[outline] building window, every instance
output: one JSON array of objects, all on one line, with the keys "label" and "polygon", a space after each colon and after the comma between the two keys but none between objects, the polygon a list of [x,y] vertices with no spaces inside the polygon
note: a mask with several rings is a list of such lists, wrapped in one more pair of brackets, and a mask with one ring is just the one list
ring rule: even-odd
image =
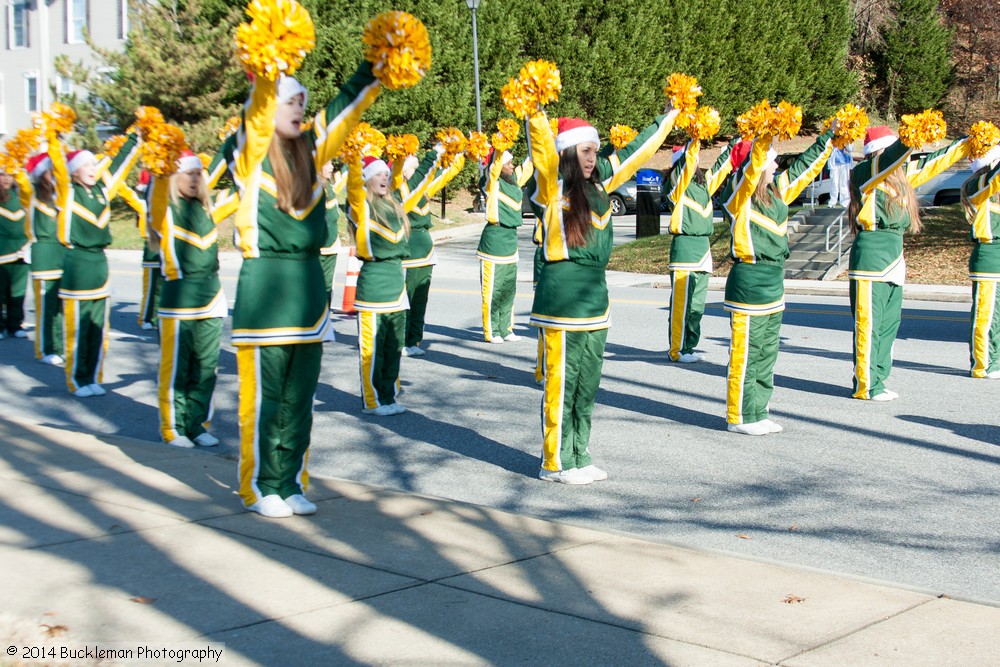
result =
[{"label": "building window", "polygon": [[25,89],[26,111],[29,113],[34,113],[39,111],[38,73],[30,73],[25,75]]},{"label": "building window", "polygon": [[127,39],[129,30],[129,0],[118,0],[119,5],[118,18],[118,38],[122,40]]},{"label": "building window", "polygon": [[29,10],[27,0],[14,0],[7,5],[8,49],[21,48],[27,48],[29,45]]},{"label": "building window", "polygon": [[55,89],[57,100],[61,100],[70,96],[73,92],[72,85],[72,80],[68,78],[60,76],[56,76],[55,81]]},{"label": "building window", "polygon": [[88,28],[88,0],[66,0],[66,13],[67,43],[83,43],[85,40],[85,33]]}]

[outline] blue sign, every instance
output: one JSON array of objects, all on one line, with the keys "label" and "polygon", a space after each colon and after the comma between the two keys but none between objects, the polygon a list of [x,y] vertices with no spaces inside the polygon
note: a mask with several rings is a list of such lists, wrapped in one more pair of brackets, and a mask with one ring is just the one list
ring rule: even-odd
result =
[{"label": "blue sign", "polygon": [[637,171],[635,178],[637,186],[649,186],[657,188],[661,187],[662,177],[661,172],[653,169],[641,169]]}]

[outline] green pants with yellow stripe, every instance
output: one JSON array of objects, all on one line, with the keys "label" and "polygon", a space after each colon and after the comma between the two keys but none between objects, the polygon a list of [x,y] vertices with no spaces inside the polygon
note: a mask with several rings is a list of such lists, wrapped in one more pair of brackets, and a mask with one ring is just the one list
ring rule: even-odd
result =
[{"label": "green pants with yellow stripe", "polygon": [[283,498],[301,493],[309,487],[306,466],[313,416],[313,402],[319,376],[322,353],[322,343],[300,343],[287,345],[257,346],[238,346],[240,449],[239,473],[241,498],[245,506],[250,506],[266,495],[277,494]]},{"label": "green pants with yellow stripe", "polygon": [[63,298],[63,335],[65,350],[65,369],[69,391],[74,392],[85,386],[101,383],[103,374],[103,362],[108,344],[109,320],[110,311],[107,298],[93,299],[73,299]]},{"label": "green pants with yellow stripe", "polygon": [[593,463],[588,448],[591,431],[591,418],[601,377],[607,329],[587,331],[571,331],[543,328],[545,372],[542,406],[542,431],[543,437],[542,468],[551,471],[585,467]]},{"label": "green pants with yellow stripe", "polygon": [[381,313],[358,311],[360,369],[363,407],[367,409],[373,409],[383,405],[393,404],[398,390],[401,354],[404,340],[404,328],[406,320],[406,311],[401,311]]},{"label": "green pants with yellow stripe", "polygon": [[671,275],[672,288],[669,312],[670,338],[669,355],[671,360],[678,361],[681,355],[692,353],[700,340],[701,330],[700,326],[704,311],[708,288],[709,274],[705,272],[697,272],[674,270]]},{"label": "green pants with yellow stripe", "polygon": [[497,337],[503,338],[512,333],[514,328],[513,315],[513,306],[516,290],[517,263],[501,263],[480,259],[480,267],[482,307],[482,317],[484,338],[488,342]]},{"label": "green pants with yellow stripe", "polygon": [[866,400],[885,392],[884,383],[891,371],[893,345],[900,325],[903,287],[892,283],[853,279],[850,282],[850,300],[854,323],[853,354],[854,369],[852,397]]},{"label": "green pants with yellow stripe", "polygon": [[998,290],[996,281],[983,281],[973,280],[972,285],[973,304],[971,314],[970,353],[971,370],[970,375],[975,378],[984,378],[990,373],[1000,371],[1000,290]]},{"label": "green pants with yellow stripe", "polygon": [[58,294],[60,280],[51,280],[33,279],[33,287],[35,307],[35,356],[39,359],[49,355],[63,355],[63,315],[62,302]]},{"label": "green pants with yellow stripe", "polygon": [[138,320],[139,324],[149,323],[155,326],[158,324],[158,309],[163,279],[159,265],[155,266],[142,265],[143,275],[142,292]]},{"label": "green pants with yellow stripe", "polygon": [[768,418],[768,406],[773,390],[773,371],[778,352],[782,312],[765,315],[751,315],[733,312],[731,316],[731,333],[730,358],[727,377],[727,423],[732,424],[748,424],[758,422]]},{"label": "green pants with yellow stripe", "polygon": [[433,265],[410,267],[405,268],[405,282],[409,305],[409,310],[405,311],[405,346],[410,347],[419,345],[423,338],[426,311],[428,302],[432,276]]},{"label": "green pants with yellow stripe", "polygon": [[165,443],[183,436],[193,439],[205,432],[210,423],[212,412],[212,398],[215,386],[222,329],[222,318],[187,320],[171,318],[160,318],[160,364],[158,378],[158,390],[161,436]]}]

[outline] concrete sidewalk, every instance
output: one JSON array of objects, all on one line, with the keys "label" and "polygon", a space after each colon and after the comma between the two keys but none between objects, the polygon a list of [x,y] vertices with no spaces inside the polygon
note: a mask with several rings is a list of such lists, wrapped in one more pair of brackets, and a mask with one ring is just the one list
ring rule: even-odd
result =
[{"label": "concrete sidewalk", "polygon": [[[272,521],[241,510],[235,491],[236,462],[202,450],[182,450],[148,442],[65,431],[0,419],[0,476],[6,489],[0,502],[0,629],[5,647],[70,647],[96,644],[186,646],[225,643],[223,664],[288,665],[394,664],[849,665],[998,665],[1000,609],[838,575],[649,542],[435,498],[399,493],[335,479],[313,479],[310,495],[320,506],[316,516]],[[0,664],[99,664],[91,661],[25,661],[3,657]]]}]

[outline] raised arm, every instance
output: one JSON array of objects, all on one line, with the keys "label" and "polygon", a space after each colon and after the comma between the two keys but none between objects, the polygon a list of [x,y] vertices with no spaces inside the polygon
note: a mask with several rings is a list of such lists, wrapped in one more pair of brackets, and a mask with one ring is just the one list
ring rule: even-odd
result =
[{"label": "raised arm", "polygon": [[753,142],[750,154],[744,165],[735,175],[731,194],[725,203],[725,207],[730,216],[735,219],[740,211],[748,204],[766,167],[768,161],[767,154],[774,138],[768,136],[757,137]]},{"label": "raised arm", "polygon": [[665,114],[658,116],[656,120],[637,135],[633,141],[605,158],[599,158],[597,164],[598,172],[606,192],[611,193],[634,176],[638,169],[650,159],[660,147],[672,129],[678,111],[674,109]]},{"label": "raised arm", "polygon": [[465,164],[465,158],[464,154],[457,155],[448,168],[439,168],[436,174],[427,186],[425,193],[426,197],[434,197],[461,172]]},{"label": "raised arm", "polygon": [[667,195],[674,204],[678,203],[690,184],[698,168],[700,152],[700,142],[696,140],[690,140],[672,166],[669,173],[670,190]]},{"label": "raised arm", "polygon": [[992,226],[990,222],[991,210],[989,203],[990,198],[1000,192],[1000,162],[990,170],[978,176],[974,175],[965,181],[962,187],[963,196],[972,204],[972,209],[966,209],[968,221],[972,227],[972,234],[976,240],[986,243],[992,242],[993,238]]},{"label": "raised arm", "polygon": [[[17,184],[19,200],[23,209],[27,210],[31,203],[33,192],[33,188],[30,180],[26,172],[23,168],[17,168],[13,175]],[[30,216],[30,211],[26,218],[26,226]]]},{"label": "raised arm", "polygon": [[485,187],[487,208],[487,222],[499,223],[499,183],[503,166],[502,152],[497,150],[493,150],[490,156],[486,171],[486,183]]},{"label": "raised arm", "polygon": [[362,61],[355,73],[347,82],[342,85],[337,96],[323,109],[316,115],[314,120],[316,169],[318,170],[337,155],[347,137],[360,120],[362,114],[376,99],[381,89],[381,85],[372,75],[370,62]]},{"label": "raised arm", "polygon": [[964,137],[953,142],[944,148],[929,154],[917,160],[909,162],[906,166],[906,175],[911,186],[915,188],[924,184],[950,167],[958,161],[968,157],[970,152],[970,147],[968,139]]},{"label": "raised arm", "polygon": [[534,172],[533,164],[529,155],[521,165],[515,168],[514,174],[518,187],[523,188],[525,184],[529,181]]},{"label": "raised arm", "polygon": [[119,190],[124,187],[124,181],[139,159],[138,135],[134,132],[128,134],[125,142],[111,161],[106,171],[101,170],[101,177],[106,188],[110,199],[114,199],[119,194]]},{"label": "raised arm", "polygon": [[[439,161],[439,154],[434,149],[425,152],[416,169],[409,179],[403,179],[401,172],[399,176],[401,181],[398,189],[402,197],[402,205],[404,212],[409,213],[415,208],[431,183]],[[400,160],[396,162],[402,163],[404,161]]]},{"label": "raised arm", "polygon": [[711,196],[720,188],[732,171],[732,166],[730,158],[732,149],[740,139],[738,135],[724,147],[717,159],[710,169],[705,172],[706,188]]},{"label": "raised arm", "polygon": [[211,161],[208,168],[208,187],[210,190],[216,188],[220,179],[234,161],[234,155],[237,144],[237,134],[234,133],[225,139],[216,152]]},{"label": "raised arm", "polygon": [[559,192],[558,177],[559,156],[556,150],[554,137],[547,116],[543,113],[538,113],[529,120],[528,126],[531,145],[532,157],[535,172],[536,188],[533,198],[538,205],[549,208],[559,205]]},{"label": "raised arm", "polygon": [[785,203],[790,204],[798,197],[808,184],[818,176],[832,153],[834,132],[832,130],[821,134],[813,144],[799,155],[789,166],[787,170],[776,176],[775,183]]}]

